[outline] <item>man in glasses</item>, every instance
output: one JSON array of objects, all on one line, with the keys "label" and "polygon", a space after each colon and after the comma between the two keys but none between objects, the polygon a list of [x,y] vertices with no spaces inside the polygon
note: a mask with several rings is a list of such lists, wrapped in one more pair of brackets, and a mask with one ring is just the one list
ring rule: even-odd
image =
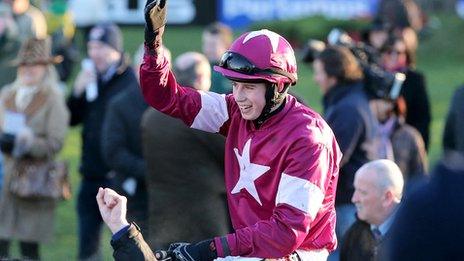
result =
[{"label": "man in glasses", "polygon": [[[297,82],[297,67],[293,50],[288,42],[278,34],[267,30],[248,32],[236,39],[214,69],[232,81],[233,93],[227,96],[209,92],[198,91],[180,86],[163,55],[162,40],[166,19],[166,1],[150,1],[146,5],[146,31],[145,40],[146,50],[140,74],[142,90],[147,102],[156,109],[173,117],[179,118],[190,127],[220,134],[226,136],[225,161],[225,179],[230,215],[235,232],[227,235],[222,235],[196,243],[173,243],[167,252],[157,252],[157,259],[169,258],[173,260],[210,260],[232,256],[263,259],[270,258],[293,260],[326,260],[328,253],[336,248],[334,202],[339,166],[342,155],[331,130],[321,116],[298,102],[293,96],[287,94],[288,88]],[[150,259],[153,255],[143,242],[136,226],[128,223],[124,216],[125,199],[108,189],[100,189],[97,198],[103,218],[114,234],[112,242],[117,259],[140,257]]]}]

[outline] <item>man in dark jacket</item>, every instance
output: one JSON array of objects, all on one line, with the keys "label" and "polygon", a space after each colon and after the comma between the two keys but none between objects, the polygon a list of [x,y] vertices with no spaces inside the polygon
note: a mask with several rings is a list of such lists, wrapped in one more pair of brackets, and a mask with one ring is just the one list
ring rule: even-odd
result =
[{"label": "man in dark jacket", "polygon": [[[336,201],[337,223],[336,230],[337,236],[340,240],[346,231],[355,220],[355,208],[351,201],[354,190],[353,186],[354,174],[362,165],[375,158],[375,153],[369,151],[376,132],[377,122],[371,110],[362,84],[363,74],[355,58],[346,47],[333,47],[327,48],[317,56],[313,64],[314,70],[314,80],[320,87],[323,93],[324,117],[334,133],[343,155],[337,189]],[[337,252],[331,255],[336,256]]]},{"label": "man in dark jacket", "polygon": [[387,160],[375,160],[364,165],[356,172],[354,184],[355,190],[351,201],[356,205],[358,219],[350,228],[346,234],[341,247],[340,258],[341,261],[358,261],[356,260],[370,261],[377,260],[379,250],[384,244],[402,197],[404,182],[403,176],[399,168],[393,161]]},{"label": "man in dark jacket", "polygon": [[[102,153],[106,163],[114,173],[114,186],[116,191],[129,199],[128,212],[128,216],[140,226],[146,237],[148,236],[147,225],[148,212],[146,180],[146,164],[142,154],[142,148],[141,131],[140,127],[142,116],[148,106],[145,101],[140,91],[138,84],[130,84],[128,88],[112,98],[108,105],[102,132]],[[138,70],[141,62],[141,56],[140,61],[135,60],[134,70]]]},{"label": "man in dark jacket", "polygon": [[110,170],[103,159],[101,149],[101,138],[102,126],[109,100],[126,88],[137,88],[137,81],[134,73],[124,58],[122,44],[122,36],[120,30],[116,25],[103,23],[95,26],[90,32],[88,47],[88,52],[91,62],[83,63],[84,67],[77,77],[72,94],[68,100],[68,106],[71,112],[71,126],[82,124],[82,147],[80,171],[82,180],[79,191],[77,204],[79,235],[79,259],[84,260],[98,257],[99,242],[102,222],[95,199],[95,193],[100,186],[111,186]]},{"label": "man in dark jacket", "polygon": [[[181,120],[170,117],[150,107],[145,113],[142,120],[143,145],[144,155],[147,160],[148,172],[147,180],[149,197],[149,243],[152,249],[167,249],[170,243],[182,241],[193,242],[229,232],[229,219],[227,210],[223,168],[224,170],[224,138],[219,135],[205,132],[187,127]],[[211,83],[211,71],[207,58],[199,53],[189,52],[179,56],[174,63],[174,71],[176,78],[180,84],[199,90],[208,91]]]}]

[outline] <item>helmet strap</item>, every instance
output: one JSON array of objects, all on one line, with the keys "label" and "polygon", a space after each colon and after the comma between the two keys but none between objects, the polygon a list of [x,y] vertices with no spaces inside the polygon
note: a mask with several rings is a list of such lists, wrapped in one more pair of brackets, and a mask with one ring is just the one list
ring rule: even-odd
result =
[{"label": "helmet strap", "polygon": [[[266,88],[265,99],[266,103],[260,115],[254,122],[255,125],[258,129],[264,122],[264,121],[281,111],[285,105],[285,98],[287,94],[287,90],[290,84],[285,84],[281,92],[278,91],[278,84],[274,83],[266,82]],[[279,107],[272,111],[273,108],[280,103],[283,103]]]}]

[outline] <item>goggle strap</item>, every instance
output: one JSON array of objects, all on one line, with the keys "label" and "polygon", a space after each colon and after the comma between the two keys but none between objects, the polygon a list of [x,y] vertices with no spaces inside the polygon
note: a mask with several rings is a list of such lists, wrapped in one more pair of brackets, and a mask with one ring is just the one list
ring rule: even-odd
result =
[{"label": "goggle strap", "polygon": [[288,77],[291,81],[292,86],[293,85],[296,84],[296,78],[291,74],[281,69],[275,68],[271,68],[266,70],[269,71],[273,73]]}]

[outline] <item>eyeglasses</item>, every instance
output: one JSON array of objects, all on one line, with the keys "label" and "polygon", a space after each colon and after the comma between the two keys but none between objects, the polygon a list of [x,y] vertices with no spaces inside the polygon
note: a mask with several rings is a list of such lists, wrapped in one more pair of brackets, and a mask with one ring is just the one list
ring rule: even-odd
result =
[{"label": "eyeglasses", "polygon": [[231,70],[237,72],[248,75],[254,75],[262,73],[271,75],[272,74],[277,74],[285,76],[289,78],[292,82],[292,84],[296,83],[295,77],[289,73],[283,70],[276,68],[265,69],[261,69],[257,67],[246,58],[238,53],[228,51],[224,53],[219,62],[219,66],[225,69]]}]

